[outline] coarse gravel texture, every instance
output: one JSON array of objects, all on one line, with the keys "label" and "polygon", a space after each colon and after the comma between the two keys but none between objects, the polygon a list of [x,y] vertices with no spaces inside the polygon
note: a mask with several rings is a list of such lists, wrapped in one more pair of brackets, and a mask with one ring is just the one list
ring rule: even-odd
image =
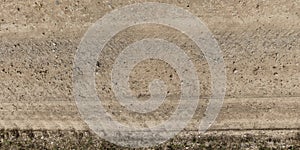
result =
[{"label": "coarse gravel texture", "polygon": [[[101,139],[94,134],[89,131],[63,130],[44,131],[42,130],[0,130],[0,140],[1,138],[0,147],[2,149],[131,149],[133,148],[121,147],[113,144]],[[253,134],[245,133],[237,135],[219,134],[212,134],[203,136],[198,134],[191,134],[183,136],[178,136],[166,142],[156,146],[152,147],[142,148],[137,149],[166,149],[170,150],[183,149],[259,149],[263,150],[268,149],[288,149],[293,150],[300,149],[300,132],[294,132],[293,136],[279,137],[273,137],[263,133],[257,134]],[[272,132],[278,132],[277,130]]]}]

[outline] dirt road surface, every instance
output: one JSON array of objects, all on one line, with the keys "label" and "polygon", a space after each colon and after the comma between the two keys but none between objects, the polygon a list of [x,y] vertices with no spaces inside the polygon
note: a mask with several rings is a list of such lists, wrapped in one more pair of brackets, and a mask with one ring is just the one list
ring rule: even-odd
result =
[{"label": "dirt road surface", "polygon": [[[243,0],[214,1],[206,0],[178,0],[176,1],[154,1],[168,3],[186,9],[202,20],[211,31],[218,42],[222,51],[226,68],[226,94],[221,111],[214,124],[205,134],[198,137],[196,130],[200,120],[203,116],[211,92],[210,81],[210,73],[207,62],[202,53],[195,53],[199,48],[185,35],[171,28],[158,25],[142,25],[131,27],[113,37],[99,57],[96,70],[96,79],[98,96],[102,98],[104,106],[117,120],[129,125],[144,126],[146,121],[156,124],[167,118],[174,109],[178,102],[180,91],[180,81],[175,71],[167,63],[157,60],[148,60],[138,64],[131,73],[130,78],[131,87],[138,98],[143,101],[149,97],[148,85],[151,80],[157,78],[163,79],[168,86],[168,93],[166,103],[156,112],[141,116],[137,119],[138,115],[126,110],[115,101],[112,90],[109,86],[109,74],[113,60],[118,54],[118,49],[124,48],[130,43],[144,38],[155,37],[166,39],[175,43],[188,53],[195,65],[200,81],[200,102],[196,112],[190,124],[178,137],[154,148],[162,147],[167,148],[244,148],[257,149],[267,147],[272,147],[285,149],[292,148],[300,148],[299,132],[300,127],[300,0],[283,0],[269,1],[253,0],[249,1]],[[42,148],[81,148],[94,146],[104,148],[114,146],[106,142],[98,143],[100,139],[90,131],[88,126],[81,118],[75,102],[73,90],[73,68],[74,58],[80,41],[89,27],[106,13],[126,5],[144,1],[133,0],[127,1],[116,0],[108,1],[71,1],[51,0],[47,1],[33,0],[22,1],[16,0],[0,1],[0,113],[1,145],[5,148],[13,147]],[[63,143],[70,143],[69,147],[63,147]],[[186,143],[180,143],[182,137]],[[61,135],[63,140],[58,140]]]}]

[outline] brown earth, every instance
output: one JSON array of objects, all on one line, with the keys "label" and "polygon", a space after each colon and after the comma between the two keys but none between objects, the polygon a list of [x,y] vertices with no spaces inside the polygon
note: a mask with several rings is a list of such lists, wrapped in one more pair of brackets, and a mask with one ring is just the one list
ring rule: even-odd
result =
[{"label": "brown earth", "polygon": [[[176,5],[189,11],[201,18],[214,35],[222,49],[226,67],[227,89],[223,107],[216,121],[204,137],[196,138],[199,143],[198,148],[207,148],[206,141],[211,138],[217,143],[228,141],[233,145],[226,143],[226,147],[211,147],[215,148],[248,148],[241,146],[245,143],[243,135],[248,134],[252,143],[250,149],[270,147],[268,138],[283,141],[285,147],[277,143],[276,148],[299,148],[300,139],[296,137],[300,129],[300,70],[299,66],[300,48],[300,1],[294,0],[261,1],[231,0],[226,1],[194,0],[179,0],[177,1],[157,1]],[[8,134],[23,133],[30,131],[37,133],[46,133],[54,137],[61,135],[71,140],[61,143],[72,143],[66,148],[71,149],[73,144],[80,147],[90,138],[97,139],[91,132],[84,136],[87,140],[79,142],[73,133],[84,134],[89,128],[80,117],[73,95],[72,75],[75,52],[84,34],[91,25],[105,14],[120,7],[137,2],[143,2],[138,0],[122,1],[70,1],[51,0],[47,1],[31,0],[26,1],[10,0],[1,0],[0,19],[0,125],[2,135]],[[179,87],[179,80],[175,71],[162,61],[150,60],[140,63],[132,72],[130,80],[134,94],[142,100],[149,98],[148,82],[155,78],[161,78],[167,83],[169,91],[166,103],[157,112],[142,116],[140,120],[136,120],[137,115],[127,111],[114,101],[112,93],[107,84],[109,78],[106,73],[110,71],[109,65],[113,62],[112,58],[118,54],[115,47],[123,48],[130,42],[149,37],[158,37],[167,39],[177,44],[184,50],[189,53],[197,69],[201,84],[201,101],[190,125],[185,132],[194,131],[203,114],[210,93],[210,74],[206,60],[201,53],[195,53],[198,48],[184,35],[170,28],[156,25],[142,25],[129,28],[115,36],[104,50],[103,54],[99,55],[99,63],[96,70],[96,79],[98,96],[104,99],[105,108],[118,120],[126,124],[142,126],[144,121],[149,121],[155,124],[167,118],[178,101]],[[15,138],[8,136],[1,136],[1,146],[8,148],[14,144],[26,147],[35,141],[39,147],[31,146],[31,148],[56,148],[50,145],[50,140],[41,140],[36,137],[30,139],[28,143],[22,143],[22,136]],[[189,144],[178,142],[170,141],[160,146],[166,148],[173,144],[191,148]],[[182,136],[188,142],[196,143],[188,136]],[[96,142],[97,146],[109,147],[110,143],[100,144]],[[263,145],[256,144],[255,140],[262,141]],[[146,70],[150,73],[142,77]],[[175,141],[181,137],[174,138]]]}]

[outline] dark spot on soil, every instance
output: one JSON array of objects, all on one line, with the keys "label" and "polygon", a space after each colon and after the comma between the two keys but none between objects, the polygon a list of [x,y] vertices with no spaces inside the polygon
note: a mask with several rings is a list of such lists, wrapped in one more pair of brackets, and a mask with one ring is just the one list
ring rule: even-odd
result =
[{"label": "dark spot on soil", "polygon": [[99,67],[101,66],[101,63],[98,61],[97,60],[96,66]]},{"label": "dark spot on soil", "polygon": [[256,6],[257,10],[260,6],[258,3]]}]

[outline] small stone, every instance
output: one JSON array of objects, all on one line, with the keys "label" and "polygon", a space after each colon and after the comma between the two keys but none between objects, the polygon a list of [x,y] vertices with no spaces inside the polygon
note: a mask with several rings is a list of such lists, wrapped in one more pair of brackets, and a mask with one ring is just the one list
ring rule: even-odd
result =
[{"label": "small stone", "polygon": [[239,72],[238,71],[235,67],[233,70],[234,75],[235,74]]}]

